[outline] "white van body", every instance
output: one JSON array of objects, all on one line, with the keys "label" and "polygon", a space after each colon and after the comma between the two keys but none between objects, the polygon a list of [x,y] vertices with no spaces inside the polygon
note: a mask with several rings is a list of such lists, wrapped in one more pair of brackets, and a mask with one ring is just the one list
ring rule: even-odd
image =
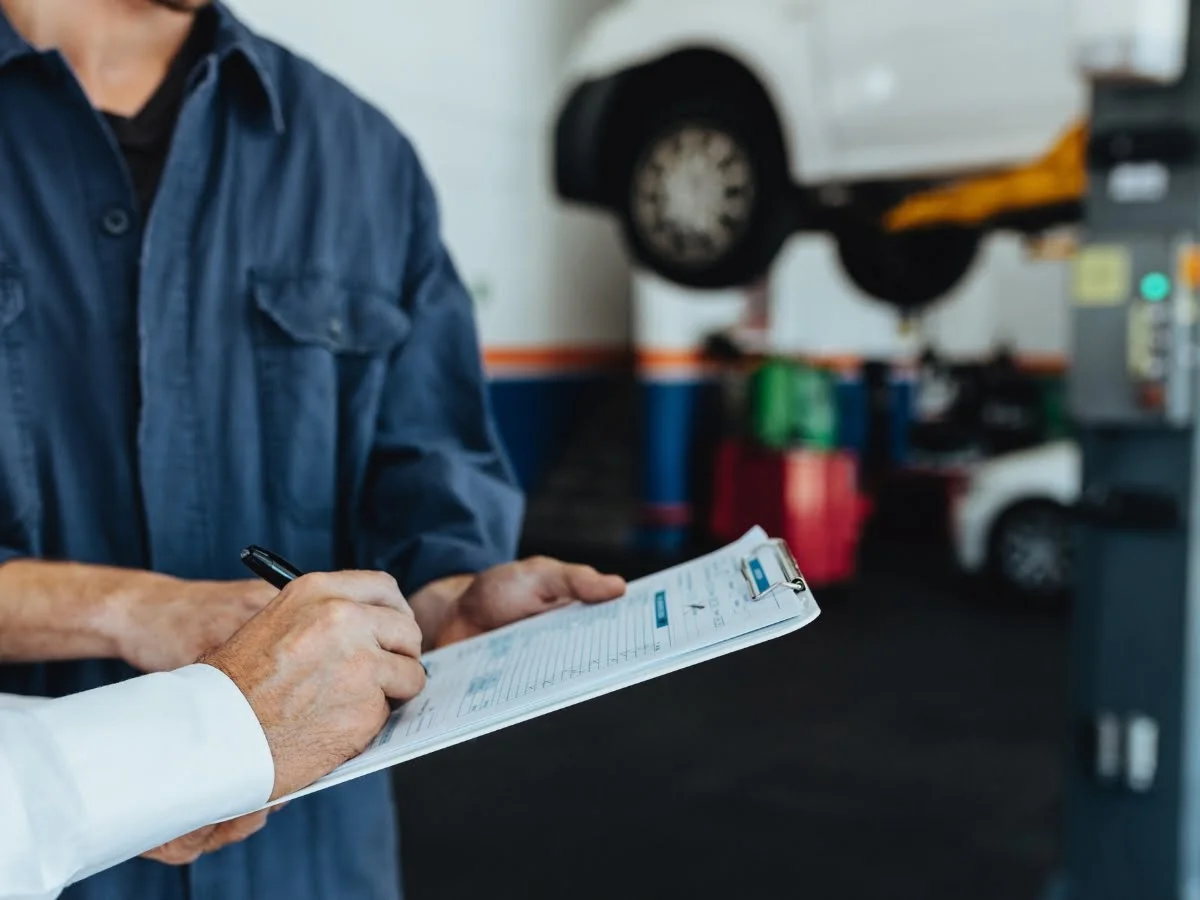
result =
[{"label": "white van body", "polygon": [[1041,156],[1085,110],[1086,86],[1077,72],[1070,0],[621,0],[599,14],[585,32],[570,61],[569,83],[595,80],[690,49],[709,49],[731,56],[752,72],[768,93],[782,125],[794,180],[805,185],[944,175],[1021,164]]}]

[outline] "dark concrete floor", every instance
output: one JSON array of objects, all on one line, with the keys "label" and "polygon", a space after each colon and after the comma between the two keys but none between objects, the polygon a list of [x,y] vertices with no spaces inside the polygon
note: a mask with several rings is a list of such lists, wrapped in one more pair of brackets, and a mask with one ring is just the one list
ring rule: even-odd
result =
[{"label": "dark concrete floor", "polygon": [[[825,613],[816,623],[792,636],[666,677],[401,766],[396,772],[409,900],[651,898],[807,898],[811,900],[1032,900],[1039,896],[1056,854],[1065,683],[1066,616],[972,601],[976,589],[951,576],[943,551],[889,540],[863,554],[863,572],[855,587],[816,593]],[[637,575],[642,566],[626,561],[623,573]]]}]

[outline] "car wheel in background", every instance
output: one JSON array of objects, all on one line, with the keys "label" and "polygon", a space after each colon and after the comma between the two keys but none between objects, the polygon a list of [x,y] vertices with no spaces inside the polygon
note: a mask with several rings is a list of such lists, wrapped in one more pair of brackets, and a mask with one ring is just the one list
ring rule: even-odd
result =
[{"label": "car wheel in background", "polygon": [[989,544],[988,567],[991,574],[1003,587],[1026,599],[1042,602],[1060,600],[1068,595],[1074,583],[1072,534],[1069,513],[1063,506],[1050,501],[1032,500],[1018,503],[999,516],[992,529]]},{"label": "car wheel in background", "polygon": [[967,275],[977,256],[981,236],[974,230],[952,227],[889,234],[876,225],[863,223],[836,227],[835,234],[841,266],[853,283],[866,294],[907,312],[914,312],[945,296]]},{"label": "car wheel in background", "polygon": [[658,274],[676,283],[699,288],[724,288],[749,284],[765,275],[794,226],[793,191],[784,154],[774,123],[762,121],[762,114],[733,94],[671,101],[654,114],[631,143],[618,200],[627,241],[633,256]]}]

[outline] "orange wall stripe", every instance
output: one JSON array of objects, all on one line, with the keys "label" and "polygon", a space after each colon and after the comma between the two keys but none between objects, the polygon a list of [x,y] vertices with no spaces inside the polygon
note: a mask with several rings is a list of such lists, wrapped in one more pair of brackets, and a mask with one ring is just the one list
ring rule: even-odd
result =
[{"label": "orange wall stripe", "polygon": [[657,370],[687,368],[706,368],[713,366],[713,361],[708,359],[704,354],[698,351],[690,351],[639,349],[636,352],[636,363],[639,370]]},{"label": "orange wall stripe", "polygon": [[488,348],[483,351],[484,365],[490,371],[523,370],[551,371],[617,368],[627,364],[630,358],[630,351],[624,347],[603,347],[566,346],[562,347],[522,347]]},{"label": "orange wall stripe", "polygon": [[1028,354],[1017,356],[1017,363],[1019,367],[1027,371],[1038,374],[1065,374],[1069,367],[1069,361],[1065,356],[1054,354]]},{"label": "orange wall stripe", "polygon": [[[689,372],[712,373],[729,370],[729,364],[712,360],[699,350],[685,350],[604,346],[561,346],[557,347],[510,347],[486,348],[483,352],[485,367],[491,374],[520,373],[544,373],[582,371],[619,371],[635,364],[637,371],[647,373]],[[1018,354],[1017,364],[1026,371],[1043,374],[1062,374],[1068,367],[1068,358],[1059,354]],[[851,355],[787,356],[786,357],[845,374],[856,375],[863,362],[862,358]],[[914,367],[915,361],[897,360],[895,365],[899,371]],[[758,361],[749,358],[746,363],[752,366]]]}]

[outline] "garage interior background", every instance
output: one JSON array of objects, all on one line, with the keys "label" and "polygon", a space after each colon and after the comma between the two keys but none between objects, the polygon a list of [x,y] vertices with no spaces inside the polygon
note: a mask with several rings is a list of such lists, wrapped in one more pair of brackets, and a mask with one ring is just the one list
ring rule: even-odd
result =
[{"label": "garage interior background", "polygon": [[[1060,605],[1033,606],[959,577],[947,538],[944,487],[959,484],[960,457],[980,452],[977,440],[945,438],[946,400],[938,401],[939,367],[919,365],[927,347],[953,363],[982,365],[1000,349],[1012,351],[1022,372],[1052,384],[1066,365],[1068,263],[1032,255],[1028,243],[1010,233],[988,237],[967,277],[929,310],[908,322],[849,283],[828,236],[791,237],[765,283],[708,292],[679,287],[631,266],[612,217],[563,204],[554,193],[551,139],[570,49],[608,0],[345,0],[336,6],[291,0],[236,0],[248,23],[311,58],[382,108],[412,138],[439,191],[448,244],[474,296],[494,404],[506,444],[531,498],[526,548],[593,560],[635,575],[712,542],[717,444],[730,433],[729,397],[755,397],[737,425],[785,454],[793,432],[772,441],[763,372],[772,360],[801,360],[831,374],[837,425],[833,448],[883,457],[867,497],[872,509],[853,573],[821,594],[827,620],[798,639],[677,676],[403,767],[397,775],[404,827],[406,880],[411,897],[531,897],[682,896],[679,874],[664,875],[650,846],[684,854],[698,841],[716,857],[684,879],[687,896],[1008,897],[1034,897],[1054,867],[1066,628]],[[740,707],[738,685],[776,679],[779,695],[761,708]],[[755,365],[714,353],[713,336],[734,334],[755,351]],[[754,849],[755,873],[723,870],[720,845]],[[521,759],[532,743],[548,766],[531,772]],[[891,404],[880,419],[871,417],[881,395]]]},{"label": "garage interior background", "polygon": [[[701,352],[705,338],[743,318],[747,291],[685,292],[647,276],[632,276],[612,218],[564,205],[553,194],[551,131],[564,94],[564,62],[585,25],[609,3],[599,0],[498,0],[492,3],[452,0],[433,9],[414,3],[353,0],[332,15],[319,4],[245,0],[237,8],[253,24],[314,59],[386,111],[412,137],[439,190],[448,242],[478,304],[479,328],[501,430],[525,487],[537,492],[580,441],[570,442],[609,387],[626,383],[631,371],[661,409],[640,432],[595,426],[586,434],[615,442],[614,452],[644,447],[652,472],[623,479],[624,470],[595,481],[596,448],[553,483],[573,501],[607,499],[604,526],[593,528],[592,540],[618,544],[636,539],[624,522],[662,526],[650,543],[678,550],[682,537],[670,524],[690,520],[694,474],[679,442],[695,430],[694,389],[713,378]],[[978,360],[1006,346],[1037,371],[1062,371],[1066,343],[1065,266],[1061,261],[1036,261],[1015,236],[989,238],[968,277],[904,334],[893,311],[865,296],[842,275],[831,241],[819,234],[792,238],[767,283],[773,351],[835,366],[841,377],[847,444],[862,442],[861,362],[880,359],[897,364],[896,378],[904,382],[922,345],[961,361]],[[561,535],[564,505],[551,496],[531,509],[531,528]],[[631,490],[636,495],[614,505],[613,495]]]}]

